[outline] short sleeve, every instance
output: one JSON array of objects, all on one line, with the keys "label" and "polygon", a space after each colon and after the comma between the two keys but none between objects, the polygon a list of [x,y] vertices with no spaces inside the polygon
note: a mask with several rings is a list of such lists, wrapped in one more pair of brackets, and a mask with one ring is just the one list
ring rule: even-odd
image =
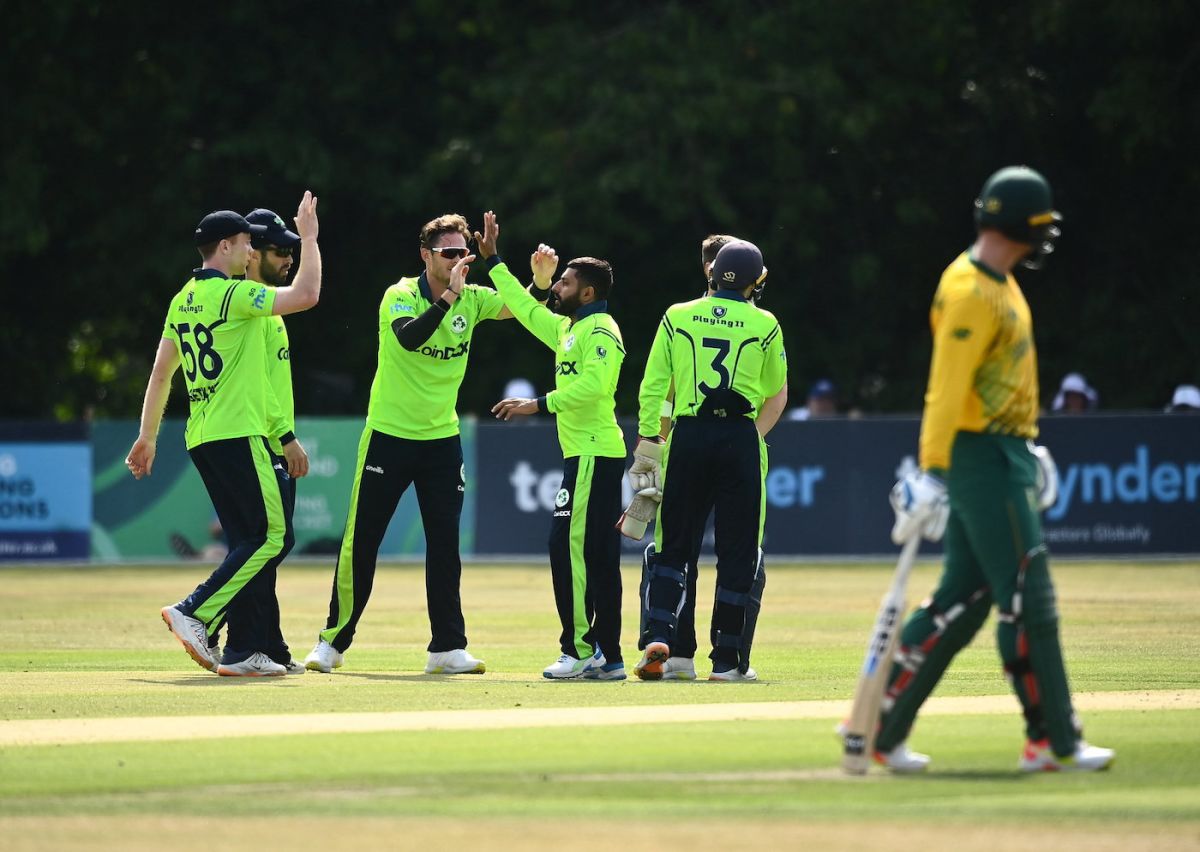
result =
[{"label": "short sleeve", "polygon": [[418,304],[418,294],[413,290],[403,286],[395,285],[386,291],[380,305],[380,321],[382,325],[389,326],[397,319],[414,319],[421,314],[422,310]]},{"label": "short sleeve", "polygon": [[476,296],[477,305],[476,318],[480,321],[496,319],[505,307],[505,303],[499,294],[492,288],[475,285],[470,285]]},{"label": "short sleeve", "polygon": [[235,281],[226,292],[221,312],[222,316],[232,319],[257,318],[272,315],[276,293],[276,288],[254,281]]}]

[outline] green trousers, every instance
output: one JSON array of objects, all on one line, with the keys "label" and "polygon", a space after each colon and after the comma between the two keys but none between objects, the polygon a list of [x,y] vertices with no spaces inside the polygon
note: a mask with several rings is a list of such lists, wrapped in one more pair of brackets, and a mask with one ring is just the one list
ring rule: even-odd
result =
[{"label": "green trousers", "polygon": [[945,536],[944,570],[934,593],[906,620],[884,703],[876,749],[885,753],[906,739],[919,709],[959,650],[966,646],[982,626],[993,604],[998,608],[997,641],[1004,669],[1023,710],[1027,737],[1037,740],[1048,738],[1056,755],[1071,755],[1081,734],[1072,708],[1059,637],[1056,600],[1043,541],[1036,489],[1036,461],[1025,438],[960,431],[954,442],[948,479],[950,514]]}]

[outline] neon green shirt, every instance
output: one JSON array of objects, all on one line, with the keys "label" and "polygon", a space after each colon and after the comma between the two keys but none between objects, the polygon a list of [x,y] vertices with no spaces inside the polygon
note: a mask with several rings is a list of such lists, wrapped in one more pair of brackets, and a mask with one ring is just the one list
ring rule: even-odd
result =
[{"label": "neon green shirt", "polygon": [[614,397],[625,351],[619,327],[607,311],[607,302],[596,302],[581,309],[575,319],[553,313],[530,294],[501,262],[490,269],[489,274],[500,295],[516,319],[536,337],[556,352],[555,389],[546,396],[546,408],[557,416],[557,429],[564,458],[586,455],[610,458],[625,458],[626,452],[623,434],[616,421]]},{"label": "neon green shirt", "polygon": [[419,277],[402,279],[387,289],[380,304],[378,364],[370,394],[366,426],[392,436],[417,440],[432,440],[457,435],[459,430],[455,404],[466,367],[473,335],[480,322],[496,318],[504,308],[503,302],[496,291],[475,285],[466,285],[431,337],[418,350],[410,352],[401,346],[391,328],[392,322],[398,318],[419,316],[431,306],[433,300],[423,272]]},{"label": "neon green shirt", "polygon": [[185,439],[188,450],[204,442],[268,434],[270,394],[265,366],[266,350],[261,318],[271,315],[276,289],[253,281],[231,280],[215,269],[199,270],[172,299],[164,324],[163,337],[173,342],[179,354],[190,403]]},{"label": "neon green shirt", "polygon": [[659,325],[647,363],[639,394],[639,434],[645,436],[659,435],[661,408],[673,381],[675,390],[674,417],[695,416],[708,393],[718,389],[732,389],[750,402],[751,410],[745,415],[754,420],[764,400],[778,393],[786,382],[786,355],[779,324],[773,314],[757,307],[731,291],[719,291],[713,295],[670,306]]},{"label": "neon green shirt", "polygon": [[273,452],[279,456],[283,453],[280,437],[289,432],[294,432],[294,403],[292,377],[290,363],[290,344],[286,326],[282,316],[274,315],[264,319],[262,324],[264,328],[268,385],[270,389],[268,429],[268,440]]}]

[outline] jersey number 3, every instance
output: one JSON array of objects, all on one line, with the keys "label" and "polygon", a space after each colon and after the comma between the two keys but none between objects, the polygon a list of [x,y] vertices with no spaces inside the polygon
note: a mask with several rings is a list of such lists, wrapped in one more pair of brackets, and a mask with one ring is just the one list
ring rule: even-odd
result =
[{"label": "jersey number 3", "polygon": [[[175,327],[179,337],[185,372],[189,382],[194,381],[198,372],[207,380],[217,379],[223,369],[223,360],[214,347],[213,330],[220,321],[212,326],[206,326],[200,323],[193,325],[186,323],[178,323]],[[195,343],[195,349],[188,338],[190,332]]]},{"label": "jersey number 3", "polygon": [[731,341],[717,338],[703,338],[702,343],[705,349],[712,349],[717,351],[710,364],[712,369],[718,376],[719,380],[717,386],[711,386],[704,382],[700,382],[698,386],[706,395],[716,390],[727,389],[731,386],[731,377],[724,363],[731,349]]}]

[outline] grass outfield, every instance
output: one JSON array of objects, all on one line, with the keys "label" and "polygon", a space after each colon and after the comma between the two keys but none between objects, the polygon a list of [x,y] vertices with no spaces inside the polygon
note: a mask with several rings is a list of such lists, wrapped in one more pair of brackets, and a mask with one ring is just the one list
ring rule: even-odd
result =
[{"label": "grass outfield", "polygon": [[[0,849],[157,848],[191,834],[219,848],[563,848],[744,848],[777,841],[823,849],[956,848],[1200,849],[1200,563],[1059,563],[1054,566],[1064,618],[1063,636],[1073,690],[1084,712],[1088,737],[1120,752],[1113,771],[1097,775],[1028,777],[1013,771],[1022,738],[1020,716],[1001,675],[989,624],[954,665],[932,700],[910,743],[935,757],[930,773],[917,778],[842,776],[831,725],[846,709],[875,607],[888,581],[891,566],[772,566],[754,656],[762,681],[754,684],[546,682],[539,671],[556,657],[557,625],[546,568],[466,566],[463,593],[472,650],[489,664],[484,676],[429,677],[422,674],[427,628],[420,568],[382,568],[346,667],[334,674],[263,680],[224,679],[205,673],[189,660],[158,619],[157,608],[181,598],[199,579],[200,568],[7,569],[0,578]],[[286,633],[298,657],[307,653],[325,617],[330,569],[287,566],[278,583]],[[636,572],[626,570],[625,640],[634,639]],[[913,574],[913,599],[936,582],[937,566],[927,561]],[[222,737],[252,715],[264,717],[266,731],[251,737]],[[711,569],[705,566],[699,610],[704,624],[711,604]],[[356,719],[386,723],[357,733]]]}]

